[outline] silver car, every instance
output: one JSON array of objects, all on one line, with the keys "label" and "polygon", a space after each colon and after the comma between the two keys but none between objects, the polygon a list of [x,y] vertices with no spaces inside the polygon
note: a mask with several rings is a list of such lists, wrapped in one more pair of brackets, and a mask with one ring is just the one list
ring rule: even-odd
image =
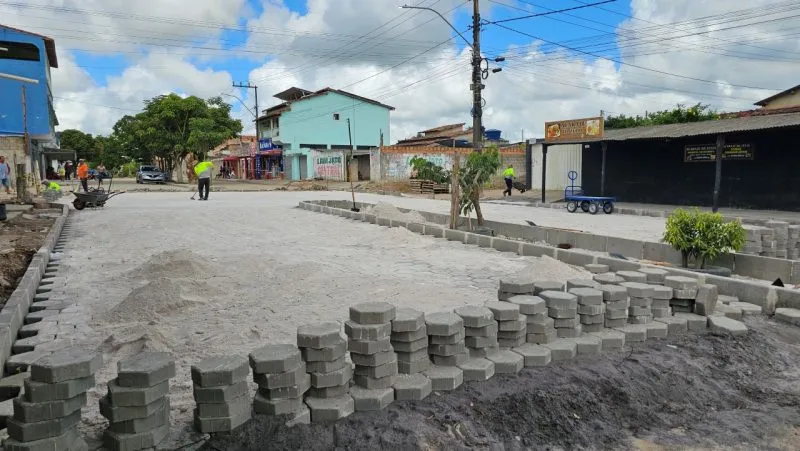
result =
[{"label": "silver car", "polygon": [[136,181],[138,184],[149,183],[165,183],[167,180],[165,173],[155,166],[140,166],[137,172],[136,177]]}]

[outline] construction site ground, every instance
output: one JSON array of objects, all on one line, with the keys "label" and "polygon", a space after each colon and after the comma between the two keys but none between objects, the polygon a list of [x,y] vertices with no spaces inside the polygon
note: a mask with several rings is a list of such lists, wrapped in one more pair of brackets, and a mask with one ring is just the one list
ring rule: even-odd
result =
[{"label": "construction site ground", "polygon": [[0,304],[3,304],[16,287],[17,281],[24,273],[33,255],[43,244],[54,220],[53,211],[40,215],[42,211],[19,206],[9,205],[6,221],[0,221]]}]

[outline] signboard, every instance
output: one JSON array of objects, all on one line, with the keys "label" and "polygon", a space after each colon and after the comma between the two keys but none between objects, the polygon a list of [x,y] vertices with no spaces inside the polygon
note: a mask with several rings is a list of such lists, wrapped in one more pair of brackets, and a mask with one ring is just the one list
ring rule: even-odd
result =
[{"label": "signboard", "polygon": [[272,150],[274,149],[274,145],[271,138],[263,138],[258,141],[258,147],[259,151],[265,151]]},{"label": "signboard", "polygon": [[589,118],[550,122],[545,122],[545,142],[550,143],[556,143],[561,141],[592,140],[602,139],[604,131],[604,121],[602,117]]},{"label": "signboard", "polygon": [[[684,162],[712,162],[716,161],[716,144],[702,144],[698,145],[685,145]],[[722,156],[723,160],[754,160],[753,144],[746,144],[726,144],[723,149]]]}]

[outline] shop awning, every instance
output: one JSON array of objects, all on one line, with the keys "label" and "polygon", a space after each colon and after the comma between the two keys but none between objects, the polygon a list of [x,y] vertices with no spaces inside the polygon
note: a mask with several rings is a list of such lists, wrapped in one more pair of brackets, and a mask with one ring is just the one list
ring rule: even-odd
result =
[{"label": "shop awning", "polygon": [[233,156],[227,156],[223,158],[223,161],[238,161],[239,157]]}]

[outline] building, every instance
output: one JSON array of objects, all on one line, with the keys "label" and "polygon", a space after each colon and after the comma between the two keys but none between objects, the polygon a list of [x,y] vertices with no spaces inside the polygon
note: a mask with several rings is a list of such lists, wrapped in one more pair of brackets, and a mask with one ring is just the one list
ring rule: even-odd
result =
[{"label": "building", "polygon": [[798,85],[793,87],[755,103],[755,105],[759,106],[766,110],[773,110],[800,106],[800,85]]},{"label": "building", "polygon": [[[437,146],[450,147],[471,147],[473,139],[473,128],[465,128],[465,123],[455,123],[436,127],[418,132],[416,136],[398,141],[397,146],[404,147],[410,147],[414,146],[423,147]],[[505,146],[509,144],[508,140],[502,139],[500,130],[490,129],[484,131],[484,145],[487,146],[495,145],[499,147]]]},{"label": "building", "polygon": [[256,147],[257,141],[255,135],[247,135],[227,140],[208,152],[208,157],[214,164],[216,168],[228,168],[232,173],[233,178],[241,180],[248,179],[256,179],[256,168],[255,161],[257,152]]},{"label": "building", "polygon": [[[51,68],[58,68],[58,63],[54,40],[48,37],[6,26],[0,24],[0,73],[16,77],[22,77],[22,80],[0,76],[0,154],[5,155],[8,163],[17,169],[11,175],[20,174],[22,168],[28,173],[35,173],[42,178],[45,165],[45,152],[50,149],[58,150],[55,128],[58,124],[53,104],[53,97],[51,87]],[[23,136],[27,131],[29,139],[27,156]],[[36,83],[24,80],[26,79],[36,80]]]},{"label": "building", "polygon": [[350,172],[359,179],[370,179],[370,153],[389,140],[390,114],[394,107],[341,90],[326,88],[314,92],[294,87],[273,96],[283,102],[263,111],[263,115],[258,118],[259,146],[255,161],[257,166],[270,173],[283,172],[291,181],[315,178],[338,180],[346,180],[346,164],[352,148],[353,158]]}]

